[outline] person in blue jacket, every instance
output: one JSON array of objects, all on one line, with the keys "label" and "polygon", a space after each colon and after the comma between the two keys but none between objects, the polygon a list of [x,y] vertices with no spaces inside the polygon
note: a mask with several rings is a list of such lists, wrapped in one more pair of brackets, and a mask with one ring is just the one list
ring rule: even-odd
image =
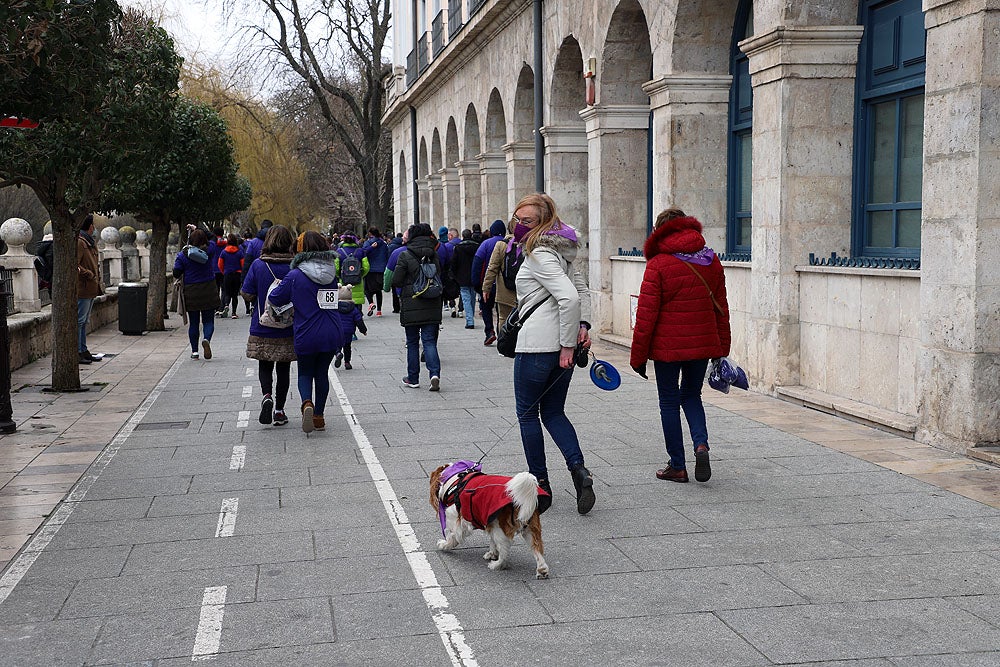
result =
[{"label": "person in blue jacket", "polygon": [[244,251],[244,266],[247,271],[254,260],[260,256],[263,246],[265,237],[268,229],[274,224],[270,219],[264,219],[261,224],[261,227],[256,236],[246,243]]},{"label": "person in blue jacket", "polygon": [[471,275],[473,288],[479,295],[479,300],[485,331],[485,346],[492,345],[496,340],[496,333],[494,321],[495,301],[495,295],[493,289],[486,293],[483,292],[483,278],[495,245],[502,240],[507,231],[505,222],[498,219],[493,222],[490,228],[490,236],[481,243],[473,259]]},{"label": "person in blue jacket", "polygon": [[[395,254],[397,250],[405,245],[403,238],[403,233],[398,233],[389,241],[387,249],[389,259]],[[398,291],[393,289],[391,292],[392,299],[393,313],[399,313],[400,309],[400,305]],[[385,285],[389,284],[383,279],[383,291],[389,293],[390,289]],[[387,270],[390,261],[387,258]]]},{"label": "person in blue jacket", "polygon": [[[339,296],[337,279],[339,263],[336,251],[329,250],[329,243],[317,232],[309,231],[302,235],[298,253],[291,263],[291,270],[270,295],[269,300],[275,307],[292,303],[294,308],[293,329],[293,344],[298,366],[298,387],[302,403],[302,431],[325,430],[324,410],[330,387],[328,372],[335,355],[343,346],[345,339],[338,311]],[[315,404],[312,399],[315,386]]]},{"label": "person in blue jacket", "polygon": [[198,342],[203,332],[202,348],[205,360],[212,359],[211,340],[214,330],[214,316],[221,303],[215,279],[216,246],[208,240],[207,234],[202,229],[194,229],[190,234],[187,244],[176,256],[173,268],[173,278],[183,278],[183,296],[189,321],[189,339],[192,351],[191,359],[199,359]]},{"label": "person in blue jacket", "polygon": [[378,318],[382,316],[382,304],[383,298],[382,293],[384,274],[389,256],[389,247],[378,228],[372,227],[369,231],[369,238],[364,242],[363,249],[369,261],[369,271],[364,280],[364,288],[365,296],[369,305],[367,315],[372,316],[374,312]]}]

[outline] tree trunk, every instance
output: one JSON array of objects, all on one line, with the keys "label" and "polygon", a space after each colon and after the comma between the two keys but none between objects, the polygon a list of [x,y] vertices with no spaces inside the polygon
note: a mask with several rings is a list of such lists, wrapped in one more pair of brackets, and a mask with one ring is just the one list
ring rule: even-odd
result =
[{"label": "tree trunk", "polygon": [[77,294],[78,263],[76,245],[76,222],[64,201],[48,207],[52,220],[54,261],[52,295],[52,389],[58,391],[74,391],[80,388],[78,349]]},{"label": "tree trunk", "polygon": [[169,215],[165,212],[160,212],[150,217],[153,232],[150,244],[150,261],[149,294],[147,317],[147,330],[152,331],[165,331],[164,314],[166,307],[166,292],[167,282],[165,270],[166,264],[166,251],[170,229]]}]

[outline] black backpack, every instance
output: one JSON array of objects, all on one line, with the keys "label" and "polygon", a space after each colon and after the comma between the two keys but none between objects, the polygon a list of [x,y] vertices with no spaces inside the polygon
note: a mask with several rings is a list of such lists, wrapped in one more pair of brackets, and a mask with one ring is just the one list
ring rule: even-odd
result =
[{"label": "black backpack", "polygon": [[412,286],[413,293],[411,298],[434,299],[441,298],[444,291],[443,285],[434,256],[421,257],[415,253],[412,253],[418,258],[419,264],[417,274]]},{"label": "black backpack", "polygon": [[357,285],[361,283],[363,270],[362,261],[358,257],[353,254],[347,254],[341,261],[341,282],[348,285]]},{"label": "black backpack", "polygon": [[524,252],[519,250],[516,244],[513,248],[505,252],[501,263],[500,272],[507,290],[516,291],[516,276],[524,260]]}]

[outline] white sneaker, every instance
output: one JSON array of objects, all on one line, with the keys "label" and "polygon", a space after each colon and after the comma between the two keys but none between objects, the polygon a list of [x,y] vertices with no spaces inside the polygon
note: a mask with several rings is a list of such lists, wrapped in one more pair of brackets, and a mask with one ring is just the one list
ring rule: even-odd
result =
[{"label": "white sneaker", "polygon": [[430,379],[430,391],[436,392],[440,390],[440,380],[438,376],[432,376]]},{"label": "white sneaker", "polygon": [[404,378],[402,381],[402,385],[409,388],[419,388],[419,381],[415,382],[410,382],[408,378]]}]

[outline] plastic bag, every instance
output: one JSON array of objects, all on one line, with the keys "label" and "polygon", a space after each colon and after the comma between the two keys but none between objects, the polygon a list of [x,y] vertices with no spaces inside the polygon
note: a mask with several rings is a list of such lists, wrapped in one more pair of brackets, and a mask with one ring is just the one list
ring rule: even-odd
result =
[{"label": "plastic bag", "polygon": [[708,381],[709,385],[714,389],[723,393],[729,393],[730,386],[735,386],[740,389],[749,390],[749,383],[745,371],[728,357],[725,357],[714,360],[709,370]]}]

